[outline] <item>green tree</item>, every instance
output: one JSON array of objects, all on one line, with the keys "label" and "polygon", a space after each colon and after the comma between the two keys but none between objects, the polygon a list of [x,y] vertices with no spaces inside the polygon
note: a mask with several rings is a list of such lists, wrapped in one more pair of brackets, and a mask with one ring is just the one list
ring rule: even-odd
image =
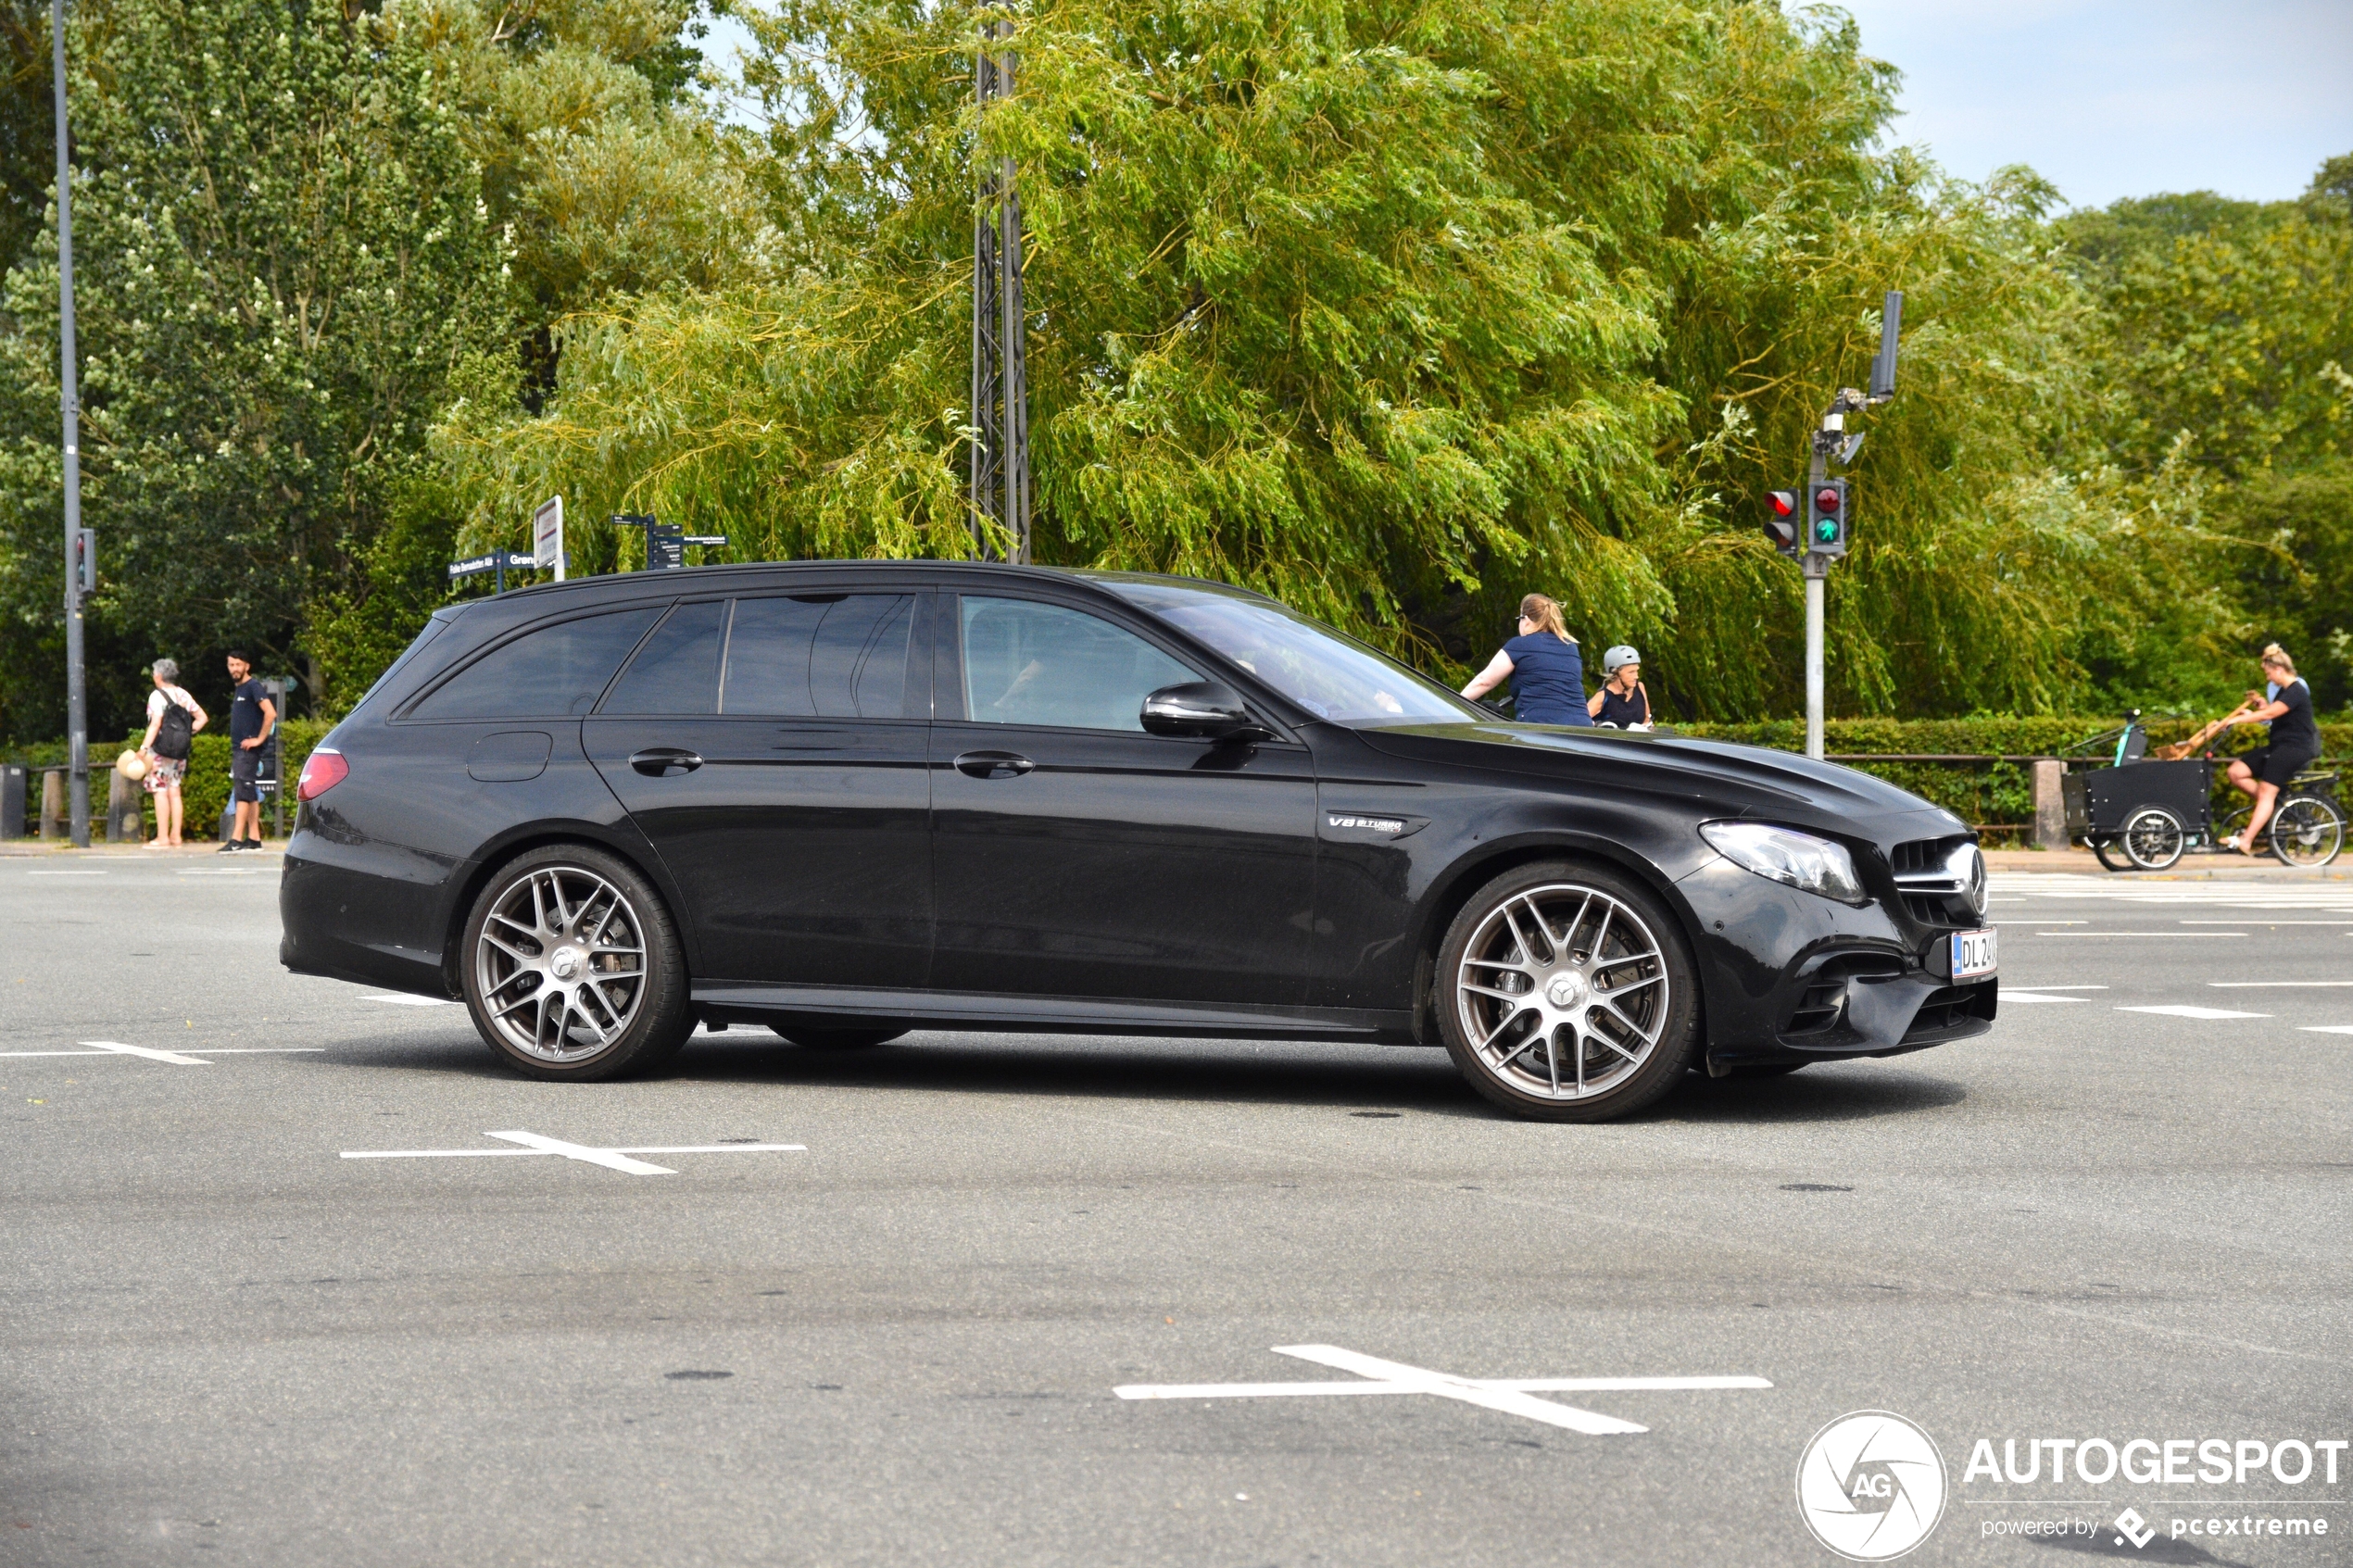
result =
[{"label": "green tree", "polygon": [[1139,0],[1060,0],[1019,14],[1019,94],[984,118],[970,104],[970,17],[892,0],[798,0],[759,25],[766,51],[750,74],[773,118],[757,179],[773,201],[783,273],[776,282],[619,303],[571,321],[560,395],[543,418],[477,406],[446,427],[447,449],[474,497],[473,537],[515,539],[533,499],[561,489],[581,516],[639,508],[732,534],[747,556],[959,554],[971,547],[962,491],[973,158],[1010,154],[1023,171],[1040,559],[1197,573],[1255,585],[1441,670],[1483,658],[1521,591],[1553,591],[1589,641],[1654,644],[1651,667],[1675,709],[1727,717],[1794,706],[1799,583],[1754,529],[1752,496],[1801,477],[1805,433],[1839,383],[1862,379],[1881,289],[1909,292],[1905,394],[1877,419],[1861,469],[1864,541],[1832,594],[1833,692],[1848,711],[2068,706],[2087,571],[2115,577],[2114,603],[2146,590],[2191,542],[2195,520],[2151,473],[2128,494],[2084,432],[2101,397],[2084,359],[2092,302],[2048,252],[2046,187],[2021,172],[1978,191],[1871,146],[1890,113],[1891,71],[1858,56],[1853,28],[1748,5],[1496,0],[1438,10],[1387,4],[1173,10]]},{"label": "green tree", "polygon": [[[414,470],[452,368],[471,345],[498,341],[503,320],[499,256],[454,118],[435,98],[424,56],[365,16],[272,0],[120,0],[77,25],[75,226],[82,365],[84,514],[100,533],[107,584],[92,609],[96,721],[137,697],[138,666],[166,652],[193,668],[238,640],[271,662],[295,659],[310,600],[346,586],[354,559],[382,528],[385,495]],[[54,679],[55,583],[41,569],[57,520],[55,245],[9,273],[7,300],[20,329],[0,343],[10,395],[0,477],[12,547],[0,592],[7,609],[0,667],[46,697]],[[54,708],[19,685],[10,703],[16,727],[55,732]]]}]

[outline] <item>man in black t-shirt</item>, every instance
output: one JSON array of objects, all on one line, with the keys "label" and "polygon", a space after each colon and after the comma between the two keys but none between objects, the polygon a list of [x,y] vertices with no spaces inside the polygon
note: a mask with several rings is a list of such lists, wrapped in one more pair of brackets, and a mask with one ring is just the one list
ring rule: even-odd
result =
[{"label": "man in black t-shirt", "polygon": [[223,852],[260,849],[258,770],[264,747],[279,716],[264,684],[252,677],[250,660],[243,650],[232,650],[227,657],[227,667],[233,689],[230,719],[232,797],[235,809],[232,837],[220,847]]},{"label": "man in black t-shirt", "polygon": [[2226,777],[2231,785],[2256,799],[2245,833],[2226,841],[2224,846],[2252,856],[2274,810],[2279,793],[2317,759],[2321,746],[2309,687],[2296,673],[2291,658],[2278,644],[2271,644],[2264,651],[2261,664],[2271,690],[2269,700],[2257,704],[2257,694],[2249,693],[2249,709],[2232,722],[2268,722],[2269,743],[2231,761]]}]

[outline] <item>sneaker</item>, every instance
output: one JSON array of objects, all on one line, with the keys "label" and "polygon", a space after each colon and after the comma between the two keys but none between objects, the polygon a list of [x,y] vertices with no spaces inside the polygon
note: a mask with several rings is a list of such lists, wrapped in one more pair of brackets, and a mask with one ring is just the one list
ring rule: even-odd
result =
[{"label": "sneaker", "polygon": [[243,841],[234,839],[220,843],[217,853],[225,853],[238,850],[243,847]]}]

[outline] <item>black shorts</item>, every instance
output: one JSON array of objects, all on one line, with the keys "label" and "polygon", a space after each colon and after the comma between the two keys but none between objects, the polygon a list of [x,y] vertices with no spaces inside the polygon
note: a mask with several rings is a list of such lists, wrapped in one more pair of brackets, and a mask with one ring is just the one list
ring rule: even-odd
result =
[{"label": "black shorts", "polygon": [[256,783],[260,766],[262,747],[247,749],[233,742],[231,773],[233,801],[258,803],[260,797]]},{"label": "black shorts", "polygon": [[2234,759],[2247,766],[2257,781],[2284,789],[2296,775],[2309,767],[2317,758],[2317,753],[2279,748],[2266,745]]}]

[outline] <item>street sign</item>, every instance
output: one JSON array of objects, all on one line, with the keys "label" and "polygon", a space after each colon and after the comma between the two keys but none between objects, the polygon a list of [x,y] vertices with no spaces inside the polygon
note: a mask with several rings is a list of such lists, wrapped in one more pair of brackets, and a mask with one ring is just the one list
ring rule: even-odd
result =
[{"label": "street sign", "polygon": [[447,571],[452,579],[491,571],[509,570],[526,571],[535,569],[537,564],[534,557],[518,552],[502,550],[450,563]]},{"label": "street sign", "polygon": [[682,525],[648,522],[646,528],[647,545],[647,565],[648,570],[676,570],[684,567],[685,538]]},{"label": "street sign", "polygon": [[540,568],[553,568],[556,582],[565,578],[563,550],[563,501],[559,495],[542,504],[533,514],[534,566]]},{"label": "street sign", "polygon": [[496,573],[495,592],[503,594],[505,574],[509,570],[532,571],[538,565],[534,556],[510,551],[498,551],[450,563],[447,572],[452,580],[489,571]]}]

